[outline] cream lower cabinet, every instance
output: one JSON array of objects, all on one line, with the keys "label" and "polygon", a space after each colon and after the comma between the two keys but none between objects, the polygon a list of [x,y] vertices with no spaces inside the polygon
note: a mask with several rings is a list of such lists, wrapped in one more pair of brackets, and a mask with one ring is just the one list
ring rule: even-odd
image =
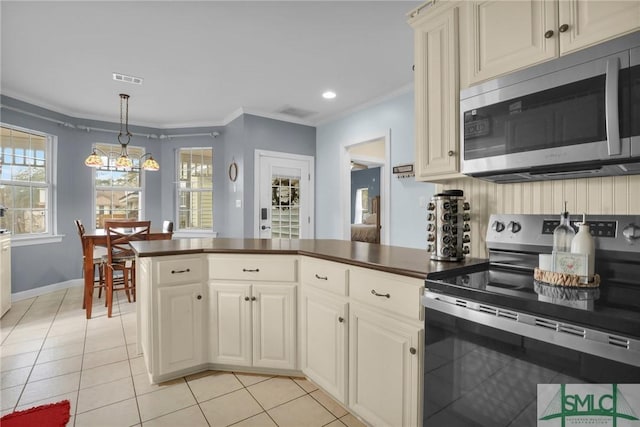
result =
[{"label": "cream lower cabinet", "polygon": [[270,255],[209,255],[209,362],[215,364],[292,370],[297,368],[297,257]]},{"label": "cream lower cabinet", "polygon": [[296,332],[295,317],[296,285],[280,284],[245,284],[209,283],[210,303],[209,307],[210,323],[210,338],[209,361],[217,364],[282,369],[296,369]]},{"label": "cream lower cabinet", "polygon": [[193,368],[204,363],[203,343],[204,307],[203,285],[199,282],[165,287],[158,289],[158,305],[159,313],[158,320],[159,360],[158,372],[160,376]]},{"label": "cream lower cabinet", "polygon": [[345,298],[341,298],[303,284],[302,299],[301,327],[302,333],[301,360],[303,373],[312,381],[321,387],[340,403],[347,405],[346,393],[347,389],[348,331],[348,305]]},{"label": "cream lower cabinet", "polygon": [[389,318],[359,304],[350,304],[349,367],[349,407],[369,423],[376,426],[419,426],[420,389],[422,382],[421,358],[418,354],[422,340],[422,331],[419,327]]},{"label": "cream lower cabinet", "polygon": [[421,13],[410,21],[414,31],[415,68],[414,72],[415,92],[415,157],[416,181],[435,181],[459,177],[460,154],[458,150],[459,120],[459,65],[458,42],[458,20],[459,8],[455,2],[443,2],[423,9]]},{"label": "cream lower cabinet", "polygon": [[0,316],[4,315],[11,307],[11,240],[9,234],[0,234]]},{"label": "cream lower cabinet", "polygon": [[201,257],[185,256],[169,256],[154,258],[141,258],[136,261],[137,283],[137,306],[139,349],[143,354],[151,382],[156,383],[201,370],[205,362],[205,319],[206,289],[203,283],[203,261]]}]

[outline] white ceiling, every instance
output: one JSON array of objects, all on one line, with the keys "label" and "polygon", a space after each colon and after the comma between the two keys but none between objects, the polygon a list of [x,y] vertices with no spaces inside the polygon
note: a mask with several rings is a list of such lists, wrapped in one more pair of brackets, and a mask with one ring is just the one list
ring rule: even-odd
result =
[{"label": "white ceiling", "polygon": [[[413,77],[413,35],[405,14],[422,3],[401,1],[288,1],[282,2],[160,1],[101,2],[97,1],[41,2],[2,0],[1,4],[1,94],[77,117],[117,122],[119,118],[119,93],[130,93],[130,123],[163,128],[222,125],[240,111],[311,124],[316,124],[410,87]],[[139,86],[112,80],[113,71],[143,78],[145,83]],[[304,119],[277,114],[287,106],[315,112]],[[333,101],[323,100],[321,92],[331,88],[339,95]]]}]

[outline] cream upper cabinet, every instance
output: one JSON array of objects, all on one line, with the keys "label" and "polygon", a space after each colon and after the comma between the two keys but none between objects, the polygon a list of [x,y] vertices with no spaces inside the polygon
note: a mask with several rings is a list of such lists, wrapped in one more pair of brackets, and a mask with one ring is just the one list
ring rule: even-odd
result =
[{"label": "cream upper cabinet", "polygon": [[461,10],[462,19],[466,24],[460,26],[461,48],[461,87],[466,87],[488,79],[552,59],[564,54],[593,45],[640,28],[640,1],[552,0],[522,0],[516,1],[490,0],[488,1],[470,1],[465,3]]},{"label": "cream upper cabinet", "polygon": [[423,181],[435,181],[458,177],[460,159],[458,150],[459,80],[458,25],[459,2],[445,2],[423,8],[415,17],[411,18],[410,23],[414,30],[414,44],[415,56],[414,60],[415,112],[415,158],[416,180]]},{"label": "cream upper cabinet", "polygon": [[577,0],[561,0],[559,4],[559,28],[561,32],[560,37],[560,53],[564,54],[640,29],[640,1],[634,0],[612,1]]}]

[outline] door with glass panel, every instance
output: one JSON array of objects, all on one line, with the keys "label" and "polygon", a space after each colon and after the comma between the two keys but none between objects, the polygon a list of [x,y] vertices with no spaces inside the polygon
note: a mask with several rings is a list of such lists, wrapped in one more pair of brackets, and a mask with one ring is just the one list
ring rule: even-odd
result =
[{"label": "door with glass panel", "polygon": [[313,204],[312,181],[313,158],[309,156],[303,156],[257,151],[256,156],[256,163],[258,167],[257,176],[259,180],[259,189],[257,209],[257,229],[255,235],[260,238],[277,238],[288,239],[313,238],[312,202]]}]

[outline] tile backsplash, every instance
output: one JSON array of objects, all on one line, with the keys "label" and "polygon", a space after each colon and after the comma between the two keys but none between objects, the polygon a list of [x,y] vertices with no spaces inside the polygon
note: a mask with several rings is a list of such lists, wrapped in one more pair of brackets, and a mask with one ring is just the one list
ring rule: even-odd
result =
[{"label": "tile backsplash", "polygon": [[473,178],[466,177],[455,179],[440,183],[436,186],[436,193],[448,189],[460,189],[464,191],[465,200],[471,204],[471,257],[487,258],[485,239],[490,214],[494,213],[523,214],[549,214],[553,219],[562,212],[566,200],[568,211],[572,214],[601,214],[640,215],[640,174],[632,176],[577,179],[511,184],[496,184]]}]

